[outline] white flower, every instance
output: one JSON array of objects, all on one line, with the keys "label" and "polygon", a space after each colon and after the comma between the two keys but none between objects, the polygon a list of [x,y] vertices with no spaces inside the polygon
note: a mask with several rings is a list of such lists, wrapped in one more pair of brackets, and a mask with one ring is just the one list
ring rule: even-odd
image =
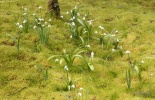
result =
[{"label": "white flower", "polygon": [[23,28],[23,26],[21,25],[19,25],[19,28]]},{"label": "white flower", "polygon": [[72,35],[70,35],[70,38],[72,38]]},{"label": "white flower", "polygon": [[115,52],[115,49],[112,49],[112,52]]},{"label": "white flower", "polygon": [[115,35],[113,34],[110,36],[115,37]]},{"label": "white flower", "polygon": [[36,26],[34,26],[33,29],[36,29]]},{"label": "white flower", "polygon": [[52,25],[48,25],[49,29],[51,26]]},{"label": "white flower", "polygon": [[55,59],[55,62],[58,62],[59,60],[60,59]]},{"label": "white flower", "polygon": [[130,54],[130,51],[128,50],[124,53],[126,54]]},{"label": "white flower", "polygon": [[81,86],[79,90],[82,91],[84,90]]},{"label": "white flower", "polygon": [[43,23],[42,27],[46,26],[44,25]]},{"label": "white flower", "polygon": [[67,71],[68,71],[68,67],[66,66],[63,68]]},{"label": "white flower", "polygon": [[70,20],[71,21],[73,21],[72,17]]},{"label": "white flower", "polygon": [[99,27],[102,31],[104,28],[103,26],[99,26]]},{"label": "white flower", "polygon": [[27,8],[24,8],[25,11],[27,11]]},{"label": "white flower", "polygon": [[88,21],[89,25],[93,24],[92,23],[92,21]]},{"label": "white flower", "polygon": [[19,26],[21,24],[17,22],[16,25]]},{"label": "white flower", "polygon": [[53,20],[50,19],[47,21],[51,22]]},{"label": "white flower", "polygon": [[91,52],[91,57],[93,61],[94,56],[94,52]]},{"label": "white flower", "polygon": [[63,16],[61,16],[59,17],[63,19]]},{"label": "white flower", "polygon": [[80,13],[77,13],[77,16],[80,16]]},{"label": "white flower", "polygon": [[141,62],[143,65],[144,61],[144,60],[142,60]]},{"label": "white flower", "polygon": [[23,15],[26,15],[26,13],[23,13]]},{"label": "white flower", "polygon": [[103,35],[108,35],[105,33],[103,33]]},{"label": "white flower", "polygon": [[77,9],[77,6],[75,6],[74,9]]},{"label": "white flower", "polygon": [[75,87],[74,83],[71,87],[71,88],[75,88]]},{"label": "white flower", "polygon": [[47,25],[47,22],[45,22],[45,25]]},{"label": "white flower", "polygon": [[74,21],[75,17],[75,16],[73,16],[72,18]]},{"label": "white flower", "polygon": [[96,35],[98,32],[99,31],[95,31]]},{"label": "white flower", "polygon": [[36,16],[35,12],[34,14],[33,12],[33,16]]},{"label": "white flower", "polygon": [[34,68],[37,68],[36,64],[35,66],[34,64]]},{"label": "white flower", "polygon": [[38,18],[39,21],[44,21],[44,18]]},{"label": "white flower", "polygon": [[41,24],[39,21],[38,24]]},{"label": "white flower", "polygon": [[86,45],[85,47],[90,48],[90,45]]},{"label": "white flower", "polygon": [[118,30],[116,30],[115,33],[118,34]]},{"label": "white flower", "polygon": [[150,76],[153,76],[153,74],[150,74]]},{"label": "white flower", "polygon": [[116,39],[117,42],[119,42],[119,39]]},{"label": "white flower", "polygon": [[69,11],[72,13],[72,10]]},{"label": "white flower", "polygon": [[75,26],[75,24],[76,23],[72,22],[72,26]]},{"label": "white flower", "polygon": [[28,20],[24,20],[23,23],[26,23],[27,21]]},{"label": "white flower", "polygon": [[85,17],[83,17],[83,20],[85,20]]},{"label": "white flower", "polygon": [[82,93],[79,92],[78,95],[80,98],[82,95]]},{"label": "white flower", "polygon": [[66,12],[66,14],[69,14],[69,12]]},{"label": "white flower", "polygon": [[37,7],[40,9],[42,9],[42,6]]},{"label": "white flower", "polygon": [[87,33],[87,31],[84,31],[84,33]]}]

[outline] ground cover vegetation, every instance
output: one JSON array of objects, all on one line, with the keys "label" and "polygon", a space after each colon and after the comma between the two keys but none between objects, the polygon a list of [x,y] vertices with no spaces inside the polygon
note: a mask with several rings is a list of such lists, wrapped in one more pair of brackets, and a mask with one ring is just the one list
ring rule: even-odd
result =
[{"label": "ground cover vegetation", "polygon": [[155,33],[155,1],[153,0],[91,0],[87,1],[81,0],[59,0],[60,14],[59,16],[49,13],[47,9],[48,1],[40,0],[0,0],[0,69],[0,100],[7,100],[9,99],[14,100],[19,99],[36,100],[34,99],[45,100],[121,100],[154,100],[155,96],[155,80],[154,76],[155,72],[154,64],[155,54],[155,45],[154,41]]}]

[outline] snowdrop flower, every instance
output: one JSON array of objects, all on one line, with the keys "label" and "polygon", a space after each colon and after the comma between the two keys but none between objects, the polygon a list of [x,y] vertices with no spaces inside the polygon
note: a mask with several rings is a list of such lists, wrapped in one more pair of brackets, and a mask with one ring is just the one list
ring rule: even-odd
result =
[{"label": "snowdrop flower", "polygon": [[142,60],[141,62],[143,65],[144,61],[144,60]]},{"label": "snowdrop flower", "polygon": [[47,22],[45,22],[45,25],[47,25]]},{"label": "snowdrop flower", "polygon": [[16,25],[19,26],[21,24],[17,22]]},{"label": "snowdrop flower", "polygon": [[76,23],[72,22],[72,26],[75,26],[75,24]]},{"label": "snowdrop flower", "polygon": [[99,26],[99,27],[102,31],[104,28],[103,26]]},{"label": "snowdrop flower", "polygon": [[27,11],[27,8],[24,8],[25,11]]},{"label": "snowdrop flower", "polygon": [[19,28],[23,28],[23,26],[21,25],[19,25]]},{"label": "snowdrop flower", "polygon": [[23,23],[26,23],[27,21],[28,20],[24,20]]},{"label": "snowdrop flower", "polygon": [[71,88],[75,88],[75,87],[74,83],[71,87]]},{"label": "snowdrop flower", "polygon": [[75,6],[74,9],[77,9],[77,6]]},{"label": "snowdrop flower", "polygon": [[119,42],[119,39],[116,39],[117,42]]},{"label": "snowdrop flower", "polygon": [[50,26],[52,25],[48,25],[48,28],[52,27]]},{"label": "snowdrop flower", "polygon": [[73,16],[72,18],[74,21],[75,17],[75,16]]},{"label": "snowdrop flower", "polygon": [[42,6],[37,7],[40,9],[42,9]]},{"label": "snowdrop flower", "polygon": [[35,12],[34,14],[33,12],[33,16],[36,16]]},{"label": "snowdrop flower", "polygon": [[70,38],[72,38],[72,35],[70,35]]},{"label": "snowdrop flower", "polygon": [[86,45],[85,47],[90,48],[90,45]]},{"label": "snowdrop flower", "polygon": [[42,27],[46,26],[44,25],[43,23]]},{"label": "snowdrop flower", "polygon": [[55,59],[55,62],[58,62],[59,60],[60,59]]},{"label": "snowdrop flower", "polygon": [[79,92],[78,95],[80,98],[82,95],[82,93]]},{"label": "snowdrop flower", "polygon": [[63,19],[63,16],[61,16],[59,17]]},{"label": "snowdrop flower", "polygon": [[130,54],[130,51],[128,50],[124,53],[126,54]]},{"label": "snowdrop flower", "polygon": [[87,31],[84,31],[84,33],[87,33]]},{"label": "snowdrop flower", "polygon": [[83,20],[85,20],[85,17],[83,17]]},{"label": "snowdrop flower", "polygon": [[98,31],[95,31],[96,34],[98,34]]},{"label": "snowdrop flower", "polygon": [[118,30],[116,30],[115,33],[118,34]]},{"label": "snowdrop flower", "polygon": [[26,13],[22,14],[25,15],[26,15]]},{"label": "snowdrop flower", "polygon": [[93,24],[92,23],[92,21],[88,21],[89,25]]},{"label": "snowdrop flower", "polygon": [[39,25],[42,23],[38,22]]},{"label": "snowdrop flower", "polygon": [[77,16],[80,16],[80,13],[77,13]]},{"label": "snowdrop flower", "polygon": [[41,21],[44,21],[44,18],[40,18],[37,20]]},{"label": "snowdrop flower", "polygon": [[110,36],[115,37],[115,35],[113,34]]},{"label": "snowdrop flower", "polygon": [[115,49],[112,49],[112,52],[115,52]]},{"label": "snowdrop flower", "polygon": [[66,66],[63,68],[67,71],[68,71],[68,67]]},{"label": "snowdrop flower", "polygon": [[51,22],[53,20],[50,19],[47,21]]},{"label": "snowdrop flower", "polygon": [[66,14],[68,15],[69,13],[67,10]]},{"label": "snowdrop flower", "polygon": [[91,57],[93,60],[94,56],[94,52],[91,52]]},{"label": "snowdrop flower", "polygon": [[34,26],[33,29],[36,29],[36,26]]},{"label": "snowdrop flower", "polygon": [[70,10],[71,13],[74,11]]},{"label": "snowdrop flower", "polygon": [[79,90],[82,91],[84,90],[81,86]]},{"label": "snowdrop flower", "polygon": [[153,76],[153,74],[150,74],[150,76]]},{"label": "snowdrop flower", "polygon": [[105,33],[103,33],[103,35],[108,35]]},{"label": "snowdrop flower", "polygon": [[70,20],[71,21],[73,21],[72,17]]}]

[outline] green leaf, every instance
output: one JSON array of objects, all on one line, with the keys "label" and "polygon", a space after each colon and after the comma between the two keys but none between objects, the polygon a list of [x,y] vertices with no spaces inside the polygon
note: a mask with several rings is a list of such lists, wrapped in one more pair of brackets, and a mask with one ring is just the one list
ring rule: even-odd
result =
[{"label": "green leaf", "polygon": [[10,34],[6,33],[10,38],[11,36],[11,38],[16,44],[16,40],[15,37]]},{"label": "green leaf", "polygon": [[94,66],[90,63],[88,63],[88,66],[91,71],[94,71]]}]

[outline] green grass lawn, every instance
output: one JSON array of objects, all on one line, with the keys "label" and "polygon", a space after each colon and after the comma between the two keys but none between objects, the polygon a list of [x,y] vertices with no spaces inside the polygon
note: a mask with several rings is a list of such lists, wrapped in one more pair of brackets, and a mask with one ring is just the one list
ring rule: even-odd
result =
[{"label": "green grass lawn", "polygon": [[[56,19],[53,15],[47,14],[47,0],[0,0],[0,99],[3,100],[79,100],[154,100],[155,96],[155,50],[155,0],[59,0],[62,19]],[[70,17],[71,10],[74,11],[76,6],[79,14],[76,13],[79,19],[75,19]],[[74,29],[78,27],[77,31],[80,32],[80,29],[82,35],[78,38],[70,28],[71,27]],[[128,74],[130,69],[131,79],[130,88],[128,88],[126,74]],[[90,29],[92,26],[92,31],[87,30],[83,24],[87,25]],[[74,52],[75,49],[79,47],[80,44],[82,46],[78,51]],[[89,70],[91,66],[95,67],[93,71]],[[126,54],[126,51],[130,51],[130,54]],[[140,75],[141,80],[139,80],[138,75]],[[92,23],[86,22],[92,20]],[[40,37],[39,34],[45,35]],[[82,25],[81,21],[85,21]],[[116,47],[115,43],[119,43]],[[67,52],[65,56],[64,50]],[[48,59],[51,55],[52,59]],[[69,86],[71,90],[67,90]],[[69,70],[66,69],[65,64]],[[70,63],[72,58],[73,62]],[[104,29],[100,29],[102,26]],[[124,56],[121,56],[122,52]],[[102,36],[103,42],[101,39]],[[52,56],[58,55],[55,57]],[[62,56],[64,57],[57,57]]]}]

